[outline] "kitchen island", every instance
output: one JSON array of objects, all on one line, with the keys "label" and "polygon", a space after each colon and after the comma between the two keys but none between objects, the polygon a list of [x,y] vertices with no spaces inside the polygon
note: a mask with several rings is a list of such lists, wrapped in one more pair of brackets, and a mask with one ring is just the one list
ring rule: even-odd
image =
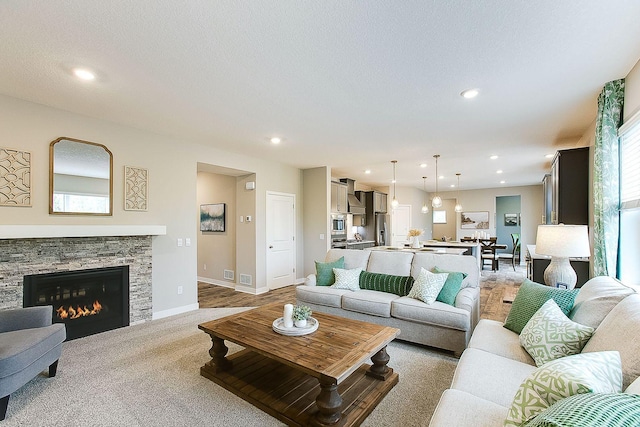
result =
[{"label": "kitchen island", "polygon": [[405,247],[401,248],[393,246],[377,246],[370,248],[371,250],[382,251],[393,251],[412,252],[416,253],[421,252],[426,252],[439,254],[461,255],[468,250],[464,248],[429,248],[425,247],[421,248],[415,248]]},{"label": "kitchen island", "polygon": [[[434,240],[425,240],[420,242],[422,249],[445,249],[445,252],[433,252],[436,253],[463,254],[475,256],[479,269],[482,265],[480,243],[476,242],[467,242],[451,241],[445,242]],[[421,249],[414,249],[406,247],[404,249],[412,250],[416,251]],[[390,248],[388,246],[384,248]]]}]

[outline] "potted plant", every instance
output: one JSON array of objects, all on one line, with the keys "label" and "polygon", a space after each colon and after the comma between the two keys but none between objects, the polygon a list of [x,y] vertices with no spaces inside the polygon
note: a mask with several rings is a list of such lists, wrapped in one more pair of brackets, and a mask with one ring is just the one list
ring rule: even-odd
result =
[{"label": "potted plant", "polygon": [[308,318],[312,315],[311,307],[304,305],[295,305],[293,308],[292,318],[296,327],[306,327]]}]

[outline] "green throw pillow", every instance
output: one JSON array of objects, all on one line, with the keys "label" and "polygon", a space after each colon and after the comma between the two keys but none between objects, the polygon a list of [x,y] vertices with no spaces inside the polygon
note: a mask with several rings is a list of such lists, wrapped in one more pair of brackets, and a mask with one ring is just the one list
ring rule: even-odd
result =
[{"label": "green throw pillow", "polygon": [[361,289],[380,291],[395,294],[401,296],[407,296],[414,282],[413,277],[409,276],[399,276],[363,271],[360,275],[360,280],[359,285]]},{"label": "green throw pillow", "polygon": [[504,423],[504,427],[512,427],[521,426],[555,403],[570,396],[587,393],[619,393],[622,389],[622,366],[619,351],[605,351],[603,352],[583,353],[565,357],[548,362],[535,370],[521,384],[514,398]]},{"label": "green throw pillow", "polygon": [[573,306],[574,301],[580,289],[566,290],[547,286],[525,279],[517,293],[508,316],[504,324],[504,327],[518,334],[520,334],[525,325],[547,300],[552,299],[556,302],[564,314],[568,316]]},{"label": "green throw pillow", "polygon": [[456,297],[461,288],[463,280],[467,277],[467,273],[457,272],[453,272],[439,269],[437,266],[432,269],[432,273],[448,273],[447,279],[442,289],[435,300],[454,306]]},{"label": "green throw pillow", "polygon": [[560,400],[554,404],[527,423],[525,427],[571,427],[575,426],[586,427],[624,427],[640,425],[640,395],[620,393],[589,393],[576,395]]},{"label": "green throw pillow", "polygon": [[344,256],[332,262],[324,263],[316,261],[316,286],[329,286],[335,284],[335,276],[332,268],[337,268],[344,269]]}]

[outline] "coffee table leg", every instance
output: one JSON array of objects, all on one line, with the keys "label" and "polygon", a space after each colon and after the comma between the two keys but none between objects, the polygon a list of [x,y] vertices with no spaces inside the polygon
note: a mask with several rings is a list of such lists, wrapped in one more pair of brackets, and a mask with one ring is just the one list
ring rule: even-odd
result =
[{"label": "coffee table leg", "polygon": [[212,357],[212,361],[215,366],[215,371],[218,372],[228,370],[232,368],[233,364],[225,357],[228,351],[223,339],[216,336],[211,335],[213,345],[209,351],[210,356]]},{"label": "coffee table leg", "polygon": [[342,399],[337,390],[337,384],[335,379],[329,378],[320,378],[320,384],[321,390],[316,400],[318,411],[315,418],[310,422],[315,426],[328,426],[335,425],[340,419],[341,415]]},{"label": "coffee table leg", "polygon": [[379,351],[371,358],[373,364],[370,368],[365,374],[379,380],[385,380],[390,377],[393,373],[393,369],[388,367],[387,364],[389,362],[390,358],[386,350],[386,346]]}]

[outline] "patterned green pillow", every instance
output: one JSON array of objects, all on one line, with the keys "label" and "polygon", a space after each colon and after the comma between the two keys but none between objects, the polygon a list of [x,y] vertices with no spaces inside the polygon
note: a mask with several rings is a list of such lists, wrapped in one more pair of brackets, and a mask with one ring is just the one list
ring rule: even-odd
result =
[{"label": "patterned green pillow", "polygon": [[335,283],[335,276],[332,268],[344,268],[344,256],[335,261],[326,263],[315,261],[316,269],[316,286],[329,286]]},{"label": "patterned green pillow", "polygon": [[622,369],[620,355],[618,351],[607,351],[603,352],[585,353],[565,357],[550,362],[538,368],[527,377],[521,385],[515,396],[503,426],[511,427],[523,425],[556,402],[573,395],[588,393],[617,393],[622,391]]},{"label": "patterned green pillow", "polygon": [[445,284],[448,273],[443,273],[435,274],[423,268],[422,267],[420,273],[409,293],[407,296],[412,298],[421,300],[427,304],[433,304],[436,300],[437,295]]},{"label": "patterned green pillow", "polygon": [[359,285],[361,289],[374,290],[395,294],[401,296],[407,296],[414,282],[413,277],[409,276],[399,276],[363,271],[360,277],[360,281]]},{"label": "patterned green pillow", "polygon": [[431,271],[436,274],[441,273],[448,273],[447,279],[442,289],[435,300],[454,306],[456,297],[461,288],[463,280],[468,276],[466,273],[458,272],[454,272],[442,270],[435,266]]},{"label": "patterned green pillow", "polygon": [[517,293],[508,316],[503,326],[519,335],[529,320],[547,300],[552,299],[556,302],[564,314],[568,315],[573,306],[574,301],[579,289],[568,290],[550,287],[525,279]]},{"label": "patterned green pillow", "polygon": [[549,299],[534,315],[524,327],[519,337],[520,343],[535,361],[538,367],[545,363],[562,357],[580,353],[587,342],[591,337],[595,329],[572,321],[563,313],[553,299]]},{"label": "patterned green pillow", "polygon": [[554,404],[527,423],[525,427],[566,427],[570,426],[591,427],[627,427],[640,425],[640,395],[620,393],[587,393],[572,396],[561,400]]}]

